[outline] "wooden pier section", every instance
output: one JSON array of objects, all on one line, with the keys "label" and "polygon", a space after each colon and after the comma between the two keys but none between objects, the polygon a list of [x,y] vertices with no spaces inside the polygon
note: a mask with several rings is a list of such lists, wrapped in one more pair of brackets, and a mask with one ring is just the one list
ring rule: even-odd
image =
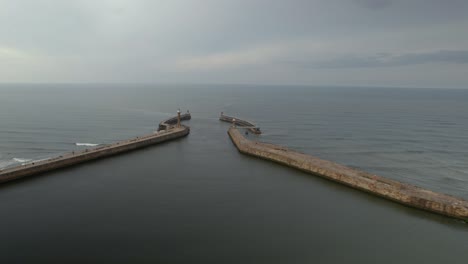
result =
[{"label": "wooden pier section", "polygon": [[268,160],[340,183],[356,189],[394,201],[404,205],[432,212],[468,222],[468,201],[455,197],[435,192],[368,173],[354,169],[332,162],[324,160],[276,145],[252,141],[245,138],[237,128],[232,127],[228,130],[228,134],[234,144],[241,153]]},{"label": "wooden pier section", "polygon": [[[0,183],[6,182],[30,176],[54,170],[71,166],[89,161],[111,156],[123,153],[148,146],[173,140],[187,136],[190,132],[190,127],[182,125],[178,126],[178,117],[174,117],[163,121],[159,125],[159,129],[164,128],[164,129],[154,133],[106,145],[99,146],[95,148],[67,153],[57,157],[36,162],[30,162],[23,165],[5,169],[0,171]],[[191,119],[190,112],[181,116],[181,120],[187,120]]]},{"label": "wooden pier section", "polygon": [[251,122],[234,117],[225,115],[224,114],[222,111],[219,120],[222,121],[231,123],[236,125],[237,126],[248,129],[250,131],[255,134],[260,134],[262,133],[259,127],[258,127],[254,124]]}]

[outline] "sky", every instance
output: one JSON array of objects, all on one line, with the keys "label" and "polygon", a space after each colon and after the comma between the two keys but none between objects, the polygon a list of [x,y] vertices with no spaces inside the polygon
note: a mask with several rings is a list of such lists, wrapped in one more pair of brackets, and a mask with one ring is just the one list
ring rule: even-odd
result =
[{"label": "sky", "polygon": [[468,88],[468,1],[464,0],[0,0],[0,83],[136,83],[187,83],[252,84],[415,87]]}]

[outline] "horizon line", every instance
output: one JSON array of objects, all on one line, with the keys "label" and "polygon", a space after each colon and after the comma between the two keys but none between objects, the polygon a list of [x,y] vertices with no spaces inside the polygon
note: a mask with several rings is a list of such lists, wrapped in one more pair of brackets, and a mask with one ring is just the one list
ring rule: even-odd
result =
[{"label": "horizon line", "polygon": [[312,87],[317,88],[319,87],[324,88],[328,87],[333,88],[369,88],[384,89],[388,88],[401,89],[443,89],[460,90],[464,90],[468,89],[468,85],[466,86],[453,86],[447,87],[433,86],[429,87],[409,85],[405,86],[375,85],[344,85],[322,84],[313,84],[275,83],[267,83],[263,84],[253,83],[214,83],[180,82],[0,82],[0,85],[201,85],[214,86],[218,85],[223,86],[267,86],[278,87],[282,86],[297,87]]}]

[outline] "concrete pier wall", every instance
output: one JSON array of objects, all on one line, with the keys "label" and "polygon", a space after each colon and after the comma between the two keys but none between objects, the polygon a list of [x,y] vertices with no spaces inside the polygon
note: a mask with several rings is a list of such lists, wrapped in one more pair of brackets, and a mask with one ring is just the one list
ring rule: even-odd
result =
[{"label": "concrete pier wall", "polygon": [[240,119],[236,117],[228,116],[221,113],[219,120],[222,121],[226,122],[233,123],[235,118],[235,125],[238,126],[245,128],[246,128],[250,131],[255,134],[260,134],[262,133],[260,129],[254,124],[248,121]]},{"label": "concrete pier wall", "polygon": [[359,190],[367,192],[411,207],[417,208],[458,219],[468,222],[468,201],[455,197],[438,193],[411,185],[392,180],[357,170],[335,163],[304,154],[276,145],[247,140],[238,129],[231,127],[228,132],[231,139],[234,144],[240,152],[246,154],[268,160],[337,182]]},{"label": "concrete pier wall", "polygon": [[[177,115],[176,117],[172,117],[163,121],[159,123],[158,131],[164,130],[168,130],[176,126],[177,124]],[[182,120],[180,121],[190,120],[191,118],[191,114],[187,112],[187,113],[181,115],[180,119]]]},{"label": "concrete pier wall", "polygon": [[30,163],[24,165],[11,168],[0,171],[0,183],[2,183],[45,172],[74,165],[85,162],[123,153],[129,151],[172,140],[186,136],[190,133],[190,128],[182,125],[180,128],[172,128],[163,132],[156,133],[143,136],[91,149],[75,152],[68,153],[58,157],[38,162]]}]

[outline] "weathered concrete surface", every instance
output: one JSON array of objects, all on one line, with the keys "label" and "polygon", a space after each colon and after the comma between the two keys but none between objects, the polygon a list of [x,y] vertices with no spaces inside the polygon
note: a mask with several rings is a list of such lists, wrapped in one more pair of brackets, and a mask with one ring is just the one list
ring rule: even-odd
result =
[{"label": "weathered concrete surface", "polygon": [[179,128],[173,127],[163,132],[159,132],[123,141],[108,145],[101,146],[93,149],[88,149],[81,151],[68,153],[58,157],[11,168],[0,171],[0,183],[6,182],[41,173],[53,170],[70,166],[88,161],[119,154],[133,150],[168,141],[183,137],[188,135],[190,131],[189,127],[181,125]]},{"label": "weathered concrete surface", "polygon": [[231,127],[228,132],[231,139],[238,150],[242,153],[272,161],[338,182],[357,189],[409,206],[429,211],[461,220],[468,221],[468,201],[448,195],[437,193],[411,185],[388,179],[382,177],[357,170],[335,163],[304,154],[276,145],[251,141],[246,139],[238,129]]},{"label": "weathered concrete surface", "polygon": [[233,123],[235,118],[235,125],[238,126],[245,128],[246,128],[250,131],[255,134],[260,134],[262,133],[259,127],[258,127],[254,124],[248,121],[240,119],[236,117],[228,116],[221,113],[219,120],[222,121],[226,122]]}]

